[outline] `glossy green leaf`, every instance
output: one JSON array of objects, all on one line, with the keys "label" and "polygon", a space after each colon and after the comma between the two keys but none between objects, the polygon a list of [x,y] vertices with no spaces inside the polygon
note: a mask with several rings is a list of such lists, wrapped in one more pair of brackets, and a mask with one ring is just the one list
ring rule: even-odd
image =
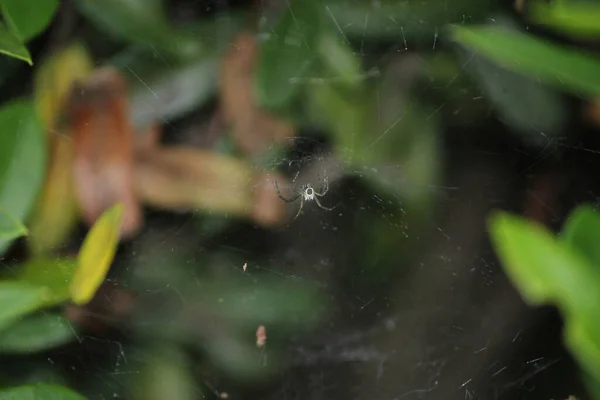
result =
[{"label": "glossy green leaf", "polygon": [[600,37],[600,5],[596,2],[576,0],[574,1],[560,1],[546,2],[538,0],[530,3],[527,8],[529,19],[533,22],[565,33],[574,36],[589,39]]},{"label": "glossy green leaf", "polygon": [[27,228],[17,220],[9,214],[0,209],[0,243],[8,241],[28,234]]},{"label": "glossy green leaf", "polygon": [[200,43],[193,37],[170,26],[162,8],[162,0],[74,0],[75,5],[87,18],[101,29],[118,38],[150,47],[169,55],[188,57],[198,54],[201,49]]},{"label": "glossy green leaf", "polygon": [[585,98],[596,99],[600,96],[600,58],[587,53],[581,50],[570,49],[533,36],[532,34],[520,33],[497,27],[475,27],[453,26],[451,30],[454,40],[471,50],[484,56],[506,68],[532,76],[542,82],[556,87],[574,95]]},{"label": "glossy green leaf", "polygon": [[314,1],[293,1],[290,5],[266,40],[261,43],[256,68],[254,84],[256,98],[261,106],[269,109],[278,110],[286,109],[296,98],[306,84],[305,80],[311,77],[314,72],[318,59],[318,40],[321,29],[321,12],[316,7]]},{"label": "glossy green leaf", "polygon": [[70,287],[71,298],[75,304],[81,305],[85,304],[91,300],[102,283],[111,265],[119,243],[123,212],[123,205],[117,204],[104,212],[93,225],[86,237],[78,255],[77,262],[77,266]]},{"label": "glossy green leaf", "polygon": [[[42,125],[35,108],[31,101],[18,99],[4,104],[0,109],[0,209],[9,214],[18,221],[25,221],[43,184],[46,167],[46,136]],[[0,255],[6,250],[9,244],[0,244]]]},{"label": "glossy green leaf", "polygon": [[31,56],[27,48],[19,38],[2,22],[0,22],[0,52],[7,55],[26,62],[30,65],[33,65],[32,61]]},{"label": "glossy green leaf", "polygon": [[13,33],[23,42],[25,42],[41,33],[50,23],[58,7],[58,0],[1,0],[3,16]]},{"label": "glossy green leaf", "polygon": [[600,270],[600,213],[594,209],[592,205],[581,205],[570,214],[563,228],[559,237],[560,240],[582,255],[588,258],[588,260]]},{"label": "glossy green leaf", "polygon": [[67,258],[63,259],[47,258],[34,258],[26,262],[19,267],[16,279],[40,287],[45,287],[48,291],[48,297],[46,302],[46,306],[51,306],[65,302],[70,298],[70,284],[75,270],[76,260]]},{"label": "glossy green leaf", "polygon": [[51,384],[32,384],[0,390],[0,400],[82,400],[86,400],[84,397],[73,391],[62,386]]},{"label": "glossy green leaf", "polygon": [[47,299],[48,293],[46,289],[21,282],[9,281],[0,281],[0,330],[13,322],[20,317],[34,311],[42,306]]},{"label": "glossy green leaf", "polygon": [[68,343],[76,338],[75,333],[69,322],[62,315],[43,313],[45,314],[30,315],[1,331],[0,332],[0,352],[5,353],[31,353],[44,351]]}]

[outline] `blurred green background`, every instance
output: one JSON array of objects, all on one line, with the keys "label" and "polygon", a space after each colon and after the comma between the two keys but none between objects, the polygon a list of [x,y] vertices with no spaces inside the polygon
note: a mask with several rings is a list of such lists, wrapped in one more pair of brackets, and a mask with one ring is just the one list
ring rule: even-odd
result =
[{"label": "blurred green background", "polygon": [[[0,0],[2,19],[0,27],[0,263],[0,399],[437,399],[600,399],[600,265],[599,182],[595,174],[600,168],[600,3],[587,0],[427,0],[254,0]],[[305,197],[304,184],[312,184],[323,207]]]}]

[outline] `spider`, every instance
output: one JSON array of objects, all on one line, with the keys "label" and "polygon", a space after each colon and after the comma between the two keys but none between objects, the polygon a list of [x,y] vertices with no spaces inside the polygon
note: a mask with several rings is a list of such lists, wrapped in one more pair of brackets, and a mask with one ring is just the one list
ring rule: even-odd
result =
[{"label": "spider", "polygon": [[300,190],[294,190],[295,179],[292,182],[292,188],[297,194],[290,199],[283,196],[280,191],[278,186],[277,181],[274,181],[274,186],[278,197],[286,202],[290,203],[295,201],[300,197],[300,206],[298,211],[294,218],[294,220],[299,216],[302,210],[305,201],[312,201],[314,200],[319,207],[327,211],[331,211],[335,209],[337,205],[333,207],[326,207],[321,204],[318,197],[324,197],[327,192],[329,188],[327,179],[324,180],[324,187],[320,193],[315,190],[310,183],[301,186]]}]

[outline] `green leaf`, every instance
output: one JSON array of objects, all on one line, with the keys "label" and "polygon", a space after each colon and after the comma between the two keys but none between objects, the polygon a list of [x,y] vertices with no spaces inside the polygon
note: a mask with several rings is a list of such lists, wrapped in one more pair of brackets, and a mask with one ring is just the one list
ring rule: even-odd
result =
[{"label": "green leaf", "polygon": [[2,10],[4,18],[13,32],[22,42],[26,42],[41,33],[50,23],[58,7],[58,0],[2,0]]},{"label": "green leaf", "polygon": [[[35,108],[31,101],[18,99],[4,104],[0,109],[0,208],[18,221],[25,221],[43,184],[46,167],[46,136]],[[0,244],[0,255],[6,250],[9,244]]]},{"label": "green leaf", "polygon": [[119,68],[129,82],[131,88],[130,93],[130,109],[131,119],[134,125],[141,130],[158,120],[165,121],[182,115],[205,103],[216,93],[218,86],[218,58],[215,52],[182,62],[174,62],[167,65],[164,61],[149,52],[134,49],[123,53],[111,60],[111,64]]},{"label": "green leaf", "polygon": [[29,65],[33,65],[31,57],[29,51],[19,38],[15,36],[15,34],[8,29],[6,25],[2,22],[0,22],[0,53],[2,53],[21,60],[26,61]]},{"label": "green leaf", "polygon": [[183,31],[178,31],[170,26],[162,8],[162,0],[75,0],[74,3],[81,13],[101,29],[117,37],[131,42],[145,45],[174,56],[187,58],[199,54],[201,47],[197,39]]},{"label": "green leaf", "polygon": [[467,16],[470,23],[481,21],[488,17],[496,4],[490,0],[454,0],[450,3],[446,0],[410,1],[386,0],[380,0],[376,2],[366,1],[330,0],[326,2],[326,10],[332,25],[341,30],[356,43],[374,41],[391,40],[398,45],[412,49],[425,45],[431,48],[439,28],[450,23],[464,23]]},{"label": "green leaf", "polygon": [[495,27],[474,27],[452,26],[451,31],[454,40],[460,43],[467,48],[488,58],[506,68],[532,76],[542,82],[553,86],[580,97],[594,99],[600,98],[600,58],[591,55],[579,50],[569,49],[535,37],[530,34],[526,34]]},{"label": "green leaf", "polygon": [[597,317],[598,305],[600,301],[600,270],[585,257],[555,238],[552,233],[536,223],[502,212],[497,212],[489,219],[489,228],[493,244],[506,272],[526,300],[533,304],[555,304],[562,312],[565,319],[565,337],[567,345],[584,369],[596,378],[600,380],[600,324]]},{"label": "green leaf", "polygon": [[83,396],[69,389],[58,385],[48,384],[32,384],[1,390],[0,391],[0,400],[82,400],[87,400]]},{"label": "green leaf", "polygon": [[91,228],[86,237],[78,256],[77,265],[70,287],[71,297],[74,303],[80,305],[85,304],[91,300],[104,279],[112,263],[119,242],[123,211],[123,206],[120,204],[116,204],[101,215]]},{"label": "green leaf", "polygon": [[348,43],[344,42],[343,38],[328,32],[324,32],[320,37],[318,41],[318,47],[321,59],[323,63],[331,72],[331,77],[324,77],[331,81],[340,83],[354,87],[361,84],[366,75],[362,73],[360,62],[358,58],[352,53],[352,49]]},{"label": "green leaf", "polygon": [[586,259],[571,251],[555,238],[553,234],[542,226],[538,224],[504,212],[495,212],[489,220],[489,228],[493,244],[500,259],[506,271],[525,298],[533,304],[552,303],[581,311],[587,309],[592,313],[600,302],[600,293],[597,286],[600,281],[600,270],[593,267]]},{"label": "green leaf", "polygon": [[537,24],[543,25],[570,35],[586,39],[592,39],[600,37],[600,4],[594,2],[577,0],[573,1],[555,1],[548,3],[537,0],[530,3],[527,8],[528,12],[528,16],[531,21]]},{"label": "green leaf", "polygon": [[159,343],[153,343],[150,347],[151,350],[146,350],[143,363],[140,367],[140,372],[136,374],[135,383],[132,387],[134,394],[133,398],[149,400],[175,399],[182,400],[190,400],[199,398],[199,393],[195,384],[191,369],[187,365],[188,361],[187,356],[174,346],[173,348],[162,345]]},{"label": "green leaf", "polygon": [[590,205],[581,205],[571,213],[564,226],[559,237],[560,240],[585,257],[600,270],[600,213]]},{"label": "green leaf", "polygon": [[203,294],[208,299],[214,299],[216,304],[212,305],[222,317],[230,319],[236,324],[247,325],[255,325],[257,320],[266,325],[283,324],[308,326],[310,322],[315,322],[321,317],[320,312],[324,300],[309,285],[285,284],[279,282],[263,283],[260,290],[248,286],[243,282],[238,283],[230,282],[222,285],[212,281],[209,287],[203,288]]},{"label": "green leaf", "polygon": [[17,220],[7,213],[0,209],[0,243],[8,241],[28,234],[27,228]]},{"label": "green leaf", "polygon": [[0,329],[5,327],[20,317],[34,311],[42,306],[47,299],[48,293],[45,288],[38,287],[21,282],[7,281],[0,281]]},{"label": "green leaf", "polygon": [[28,316],[0,332],[0,352],[7,353],[31,353],[44,351],[67,343],[71,341],[76,337],[73,329],[68,321],[62,315],[44,313],[35,315]]},{"label": "green leaf", "polygon": [[[565,100],[563,95],[552,88],[540,83],[535,77],[526,75],[504,68],[484,57],[465,51],[461,51],[462,64],[471,73],[489,101],[493,104],[496,112],[501,121],[518,131],[524,140],[551,152],[553,143],[551,139],[562,133],[567,121],[568,107],[564,104]],[[513,20],[500,15],[494,18],[494,26],[504,26],[508,30],[519,32],[521,27]]]},{"label": "green leaf", "polygon": [[51,306],[59,304],[66,301],[70,298],[70,285],[76,266],[76,260],[68,258],[62,259],[34,258],[21,265],[16,276],[17,280],[28,283],[35,286],[46,288],[48,291],[48,297],[46,301],[46,306]]},{"label": "green leaf", "polygon": [[266,108],[274,110],[282,110],[290,106],[305,85],[303,80],[309,78],[313,72],[318,59],[317,41],[321,28],[321,13],[316,7],[313,1],[296,1],[291,4],[267,39],[260,44],[259,54],[257,62],[254,84],[255,95],[260,105]]}]

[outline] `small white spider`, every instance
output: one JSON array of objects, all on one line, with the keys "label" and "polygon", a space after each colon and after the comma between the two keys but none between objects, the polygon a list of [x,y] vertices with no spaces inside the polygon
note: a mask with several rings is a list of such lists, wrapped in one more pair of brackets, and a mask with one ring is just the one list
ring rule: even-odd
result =
[{"label": "small white spider", "polygon": [[[300,189],[295,191],[296,195],[289,199],[283,196],[278,188],[277,181],[274,181],[274,186],[276,190],[278,197],[285,201],[289,203],[293,202],[300,198],[300,206],[298,211],[294,218],[294,220],[299,216],[302,210],[305,201],[315,201],[320,208],[329,211],[331,211],[337,207],[337,205],[331,208],[323,206],[319,201],[319,197],[324,197],[327,192],[329,188],[327,179],[324,182],[324,187],[321,193],[317,192],[312,186],[311,184],[302,185]],[[294,191],[295,178],[292,182],[292,188]]]}]

